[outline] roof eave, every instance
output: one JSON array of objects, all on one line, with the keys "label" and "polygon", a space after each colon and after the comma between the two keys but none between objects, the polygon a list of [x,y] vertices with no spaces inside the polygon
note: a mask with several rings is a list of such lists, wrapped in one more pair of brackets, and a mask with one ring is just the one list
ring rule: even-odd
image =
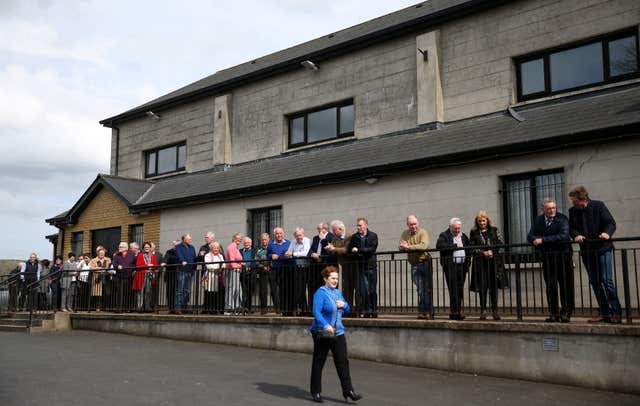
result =
[{"label": "roof eave", "polygon": [[301,189],[339,183],[346,183],[373,177],[381,178],[409,170],[424,170],[453,165],[458,165],[524,155],[590,144],[618,138],[628,138],[640,135],[640,122],[629,125],[606,128],[580,133],[568,134],[552,137],[546,139],[508,144],[482,149],[473,150],[430,158],[425,162],[425,158],[391,164],[361,168],[348,172],[342,172],[326,175],[302,178],[294,182],[289,181],[272,183],[259,186],[205,194],[188,198],[188,204],[185,198],[172,199],[160,202],[143,204],[134,204],[131,208],[132,213],[207,203],[232,199]]},{"label": "roof eave", "polygon": [[509,2],[511,0],[473,0],[466,3],[459,4],[443,10],[370,33],[344,42],[273,65],[264,68],[215,85],[202,88],[195,91],[153,104],[138,107],[117,115],[98,121],[101,125],[111,128],[115,124],[128,120],[144,116],[147,111],[155,109],[163,109],[205,96],[223,92],[237,86],[278,74],[300,68],[300,62],[309,59],[320,61],[369,46],[373,43],[391,39],[419,29],[423,30],[429,27],[453,20]]}]

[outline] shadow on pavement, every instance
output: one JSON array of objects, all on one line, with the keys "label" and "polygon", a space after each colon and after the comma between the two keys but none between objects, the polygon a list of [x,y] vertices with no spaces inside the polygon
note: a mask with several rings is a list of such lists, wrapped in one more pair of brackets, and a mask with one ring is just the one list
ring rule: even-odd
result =
[{"label": "shadow on pavement", "polygon": [[[311,401],[311,397],[309,392],[298,387],[290,385],[275,384],[264,382],[255,383],[257,389],[266,394],[283,398],[290,398]],[[323,400],[343,403],[343,401],[335,398],[327,397],[323,396]]]}]

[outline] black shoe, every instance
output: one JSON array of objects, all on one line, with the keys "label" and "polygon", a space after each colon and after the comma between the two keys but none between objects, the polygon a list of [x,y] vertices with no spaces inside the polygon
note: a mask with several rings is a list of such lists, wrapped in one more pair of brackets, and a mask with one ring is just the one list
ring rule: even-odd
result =
[{"label": "black shoe", "polygon": [[311,393],[312,401],[318,403],[322,403],[324,402],[320,394],[321,393]]},{"label": "black shoe", "polygon": [[549,323],[558,322],[560,321],[560,317],[558,316],[551,316],[546,319],[545,318],[545,322]]},{"label": "black shoe", "polygon": [[352,389],[352,390],[347,391],[343,391],[343,396],[345,400],[345,402],[348,402],[348,398],[354,401],[360,400],[362,397],[362,395],[357,393]]},{"label": "black shoe", "polygon": [[563,316],[560,316],[559,321],[562,323],[569,323],[570,321],[570,316],[565,315],[561,315]]}]

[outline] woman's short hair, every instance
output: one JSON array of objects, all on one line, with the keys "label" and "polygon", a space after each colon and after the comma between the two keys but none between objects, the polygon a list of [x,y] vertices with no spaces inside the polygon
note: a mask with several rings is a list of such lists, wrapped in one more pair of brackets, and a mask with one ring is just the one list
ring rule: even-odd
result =
[{"label": "woman's short hair", "polygon": [[338,268],[334,266],[328,266],[324,268],[321,273],[322,277],[325,279],[329,277],[331,273],[339,273]]},{"label": "woman's short hair", "polygon": [[481,210],[479,211],[478,211],[474,219],[474,227],[475,229],[479,229],[478,220],[482,218],[486,219],[487,221],[487,228],[488,228],[492,227],[492,223],[490,218],[488,214],[485,210]]},{"label": "woman's short hair", "polygon": [[216,248],[219,250],[220,250],[220,244],[216,241],[212,242],[209,246],[210,250],[213,251],[215,247]]},{"label": "woman's short hair", "polygon": [[152,243],[148,241],[144,241],[142,244],[143,249],[146,245],[149,245],[150,249],[151,248],[153,247]]},{"label": "woman's short hair", "polygon": [[578,199],[579,201],[583,201],[588,200],[589,196],[587,191],[585,187],[583,186],[578,186],[574,188],[569,192],[569,196]]}]

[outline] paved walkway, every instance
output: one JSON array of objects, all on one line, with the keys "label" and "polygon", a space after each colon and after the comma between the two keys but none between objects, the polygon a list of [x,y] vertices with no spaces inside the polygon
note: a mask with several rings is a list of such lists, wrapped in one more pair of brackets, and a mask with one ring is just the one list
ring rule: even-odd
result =
[{"label": "paved walkway", "polygon": [[[290,405],[311,404],[307,395],[310,363],[310,355],[248,349],[236,347],[80,331],[64,333],[30,335],[15,333],[0,333],[0,406],[21,405],[201,405]],[[358,403],[364,405],[520,405],[613,405],[620,406],[640,404],[640,397],[571,387],[450,373],[353,360],[351,366],[354,385],[366,397]],[[324,394],[327,404],[343,403],[333,363],[328,361],[324,375]]]}]

